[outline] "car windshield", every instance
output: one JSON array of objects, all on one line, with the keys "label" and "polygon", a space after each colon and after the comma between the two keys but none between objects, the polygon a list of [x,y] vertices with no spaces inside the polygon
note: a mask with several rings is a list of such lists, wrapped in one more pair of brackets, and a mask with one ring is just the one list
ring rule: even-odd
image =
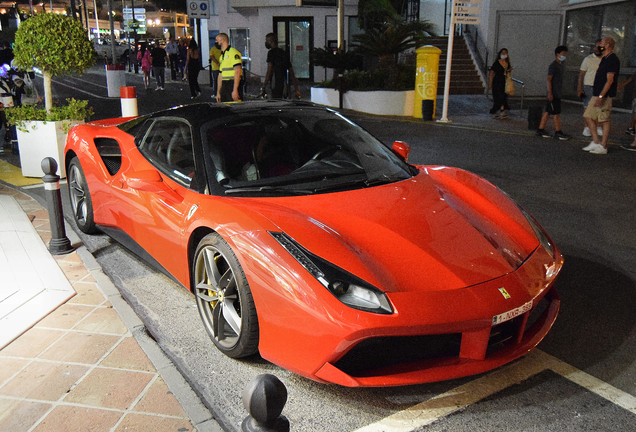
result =
[{"label": "car windshield", "polygon": [[292,107],[274,110],[257,110],[234,113],[231,117],[203,125],[201,129],[202,139],[216,174],[216,181],[223,186],[225,194],[310,194],[360,188],[403,180],[411,177],[411,171],[408,165],[393,154],[391,150],[361,128],[335,112],[320,108]]}]

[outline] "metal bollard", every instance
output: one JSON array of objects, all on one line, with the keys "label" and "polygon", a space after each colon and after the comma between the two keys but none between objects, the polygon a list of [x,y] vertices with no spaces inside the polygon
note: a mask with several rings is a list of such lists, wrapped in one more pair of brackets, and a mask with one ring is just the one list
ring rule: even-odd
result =
[{"label": "metal bollard", "polygon": [[242,423],[242,432],[290,432],[290,421],[284,416],[281,413],[287,400],[287,391],[284,385],[276,376],[269,374],[261,374],[249,383],[242,394],[243,405],[250,415],[245,418]]},{"label": "metal bollard", "polygon": [[69,239],[66,235],[64,223],[59,181],[61,177],[56,174],[58,167],[56,160],[50,156],[42,160],[41,167],[45,175],[42,179],[47,192],[46,197],[50,223],[52,237],[48,247],[51,254],[58,255],[70,253],[74,250]]}]

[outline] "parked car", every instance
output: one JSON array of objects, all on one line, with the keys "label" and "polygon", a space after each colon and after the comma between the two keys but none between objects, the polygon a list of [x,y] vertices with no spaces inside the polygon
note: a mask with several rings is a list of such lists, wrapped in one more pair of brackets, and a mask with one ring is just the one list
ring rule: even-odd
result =
[{"label": "parked car", "polygon": [[409,145],[398,141],[387,147],[337,111],[301,102],[263,101],[253,103],[188,105],[134,118],[120,118],[77,125],[69,133],[64,156],[75,223],[85,234],[102,230],[192,291],[205,327],[218,349],[234,359],[259,353],[265,359],[312,380],[349,386],[394,386],[444,380],[488,371],[526,354],[545,337],[555,320],[561,303],[553,284],[563,265],[563,256],[535,219],[497,187],[475,174],[453,167],[408,164]]},{"label": "parked car", "polygon": [[[110,43],[102,40],[94,40],[93,43],[95,50],[97,53],[98,58],[103,60],[108,57],[109,63],[113,63],[112,58],[112,47]],[[115,47],[115,53],[117,61],[122,64],[126,62],[127,60],[129,46],[124,44],[120,44],[116,42]]]}]

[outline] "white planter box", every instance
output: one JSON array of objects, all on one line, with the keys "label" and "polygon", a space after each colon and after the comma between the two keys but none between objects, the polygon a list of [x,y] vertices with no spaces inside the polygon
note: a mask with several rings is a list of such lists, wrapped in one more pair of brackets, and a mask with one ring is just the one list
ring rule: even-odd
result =
[{"label": "white planter box", "polygon": [[[414,107],[414,90],[408,91],[349,91],[343,94],[343,108],[374,114],[381,115],[413,116]],[[334,107],[339,107],[339,95],[337,90],[325,88],[311,88],[311,98],[312,102]]]},{"label": "white planter box", "polygon": [[339,93],[337,90],[329,88],[323,88],[311,87],[311,101],[315,103],[324,105],[332,107],[339,107]]},{"label": "white planter box", "polygon": [[[62,178],[66,177],[65,167],[63,163],[64,157],[64,149],[67,134],[64,131],[77,124],[84,123],[81,121],[72,121],[66,120],[62,121],[27,121],[22,129],[26,129],[27,133],[17,128],[17,133],[20,159],[22,174],[25,177],[43,177],[44,174],[41,168],[41,163],[44,158],[49,157],[53,157],[56,161],[58,165],[57,174]],[[69,127],[64,127],[65,123]]]}]

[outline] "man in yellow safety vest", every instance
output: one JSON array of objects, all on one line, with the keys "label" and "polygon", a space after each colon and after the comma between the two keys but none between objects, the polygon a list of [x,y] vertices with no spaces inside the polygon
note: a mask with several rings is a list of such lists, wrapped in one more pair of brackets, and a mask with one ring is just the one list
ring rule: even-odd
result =
[{"label": "man in yellow safety vest", "polygon": [[218,84],[217,97],[217,102],[226,102],[239,101],[243,100],[243,94],[241,82],[242,76],[242,64],[241,53],[236,49],[229,45],[229,36],[225,33],[219,33],[216,37],[216,41],[221,47],[220,67],[221,79]]}]

